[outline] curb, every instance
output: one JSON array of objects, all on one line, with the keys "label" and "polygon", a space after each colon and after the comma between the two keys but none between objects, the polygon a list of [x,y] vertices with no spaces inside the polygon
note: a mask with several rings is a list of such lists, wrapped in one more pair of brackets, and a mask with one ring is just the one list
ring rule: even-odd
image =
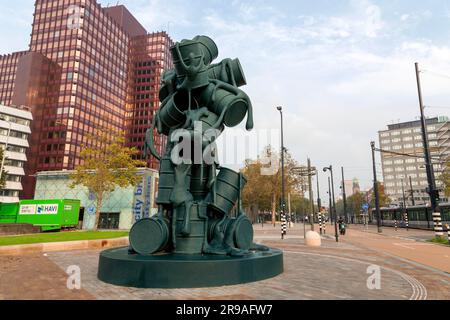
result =
[{"label": "curb", "polygon": [[107,239],[85,240],[62,242],[56,242],[42,243],[32,244],[16,245],[4,246],[0,247],[0,255],[19,255],[50,252],[63,251],[81,250],[90,249],[98,249],[125,246],[129,245],[129,241],[128,237],[123,237],[121,238]]}]

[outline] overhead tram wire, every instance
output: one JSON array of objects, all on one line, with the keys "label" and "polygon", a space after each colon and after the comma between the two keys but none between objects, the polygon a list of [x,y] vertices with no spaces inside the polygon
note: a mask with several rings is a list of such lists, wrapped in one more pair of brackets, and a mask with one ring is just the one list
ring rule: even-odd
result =
[{"label": "overhead tram wire", "polygon": [[[401,156],[405,156],[415,158],[424,158],[424,156],[409,154],[392,151],[385,150],[377,148],[375,148],[375,151],[382,153],[386,153]],[[432,157],[431,158],[438,161],[442,160],[440,158]]]},{"label": "overhead tram wire", "polygon": [[438,77],[445,78],[450,80],[450,75],[446,75],[441,73],[430,70],[424,69],[423,70],[422,68],[421,73],[427,73]]}]

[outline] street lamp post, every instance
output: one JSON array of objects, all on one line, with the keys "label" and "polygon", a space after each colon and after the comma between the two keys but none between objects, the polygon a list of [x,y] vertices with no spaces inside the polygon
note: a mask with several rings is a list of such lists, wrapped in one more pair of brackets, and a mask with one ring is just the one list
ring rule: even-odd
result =
[{"label": "street lamp post", "polygon": [[337,224],[337,216],[335,200],[334,188],[334,184],[333,171],[332,165],[328,166],[330,167],[324,167],[323,170],[324,172],[329,171],[330,171],[331,175],[331,185],[332,191],[331,189],[333,204],[334,222],[335,230],[335,234],[336,242],[339,242],[339,238]]},{"label": "street lamp post", "polygon": [[[280,113],[281,121],[281,163],[282,185],[281,206],[281,212],[280,217],[282,221],[281,226],[282,231],[281,232],[281,238],[284,239],[284,234],[285,236],[287,231],[286,228],[285,199],[285,185],[284,164],[284,154],[285,150],[284,145],[284,139],[283,122],[283,118],[282,107],[278,105],[277,109]],[[283,222],[284,219],[284,224]]]},{"label": "street lamp post", "polygon": [[375,142],[372,141],[371,143],[372,155],[373,169],[374,185],[373,189],[374,189],[375,200],[375,204],[377,217],[377,221],[378,233],[382,233],[381,224],[381,216],[379,200],[378,188],[378,184],[376,171],[375,158]]},{"label": "street lamp post", "polygon": [[320,196],[319,181],[319,174],[317,171],[316,181],[317,179],[317,201],[318,211],[320,214],[321,210],[321,200]]},{"label": "street lamp post", "polygon": [[328,177],[328,194],[329,200],[328,198],[330,210],[329,211],[329,215],[330,223],[333,222],[333,210],[331,194],[331,184],[330,177]]},{"label": "street lamp post", "polygon": [[350,221],[347,210],[347,201],[346,197],[345,182],[344,173],[344,169],[345,168],[341,167],[342,177],[342,186],[343,198],[344,212],[347,225]]},{"label": "street lamp post", "polygon": [[436,237],[443,237],[443,230],[441,222],[441,216],[440,209],[438,205],[439,199],[439,192],[436,186],[435,177],[430,153],[428,136],[428,132],[426,124],[426,119],[424,113],[424,109],[421,86],[419,65],[416,61],[415,65],[416,77],[420,110],[421,118],[422,137],[425,160],[425,164],[427,176],[428,188],[428,193],[430,197],[431,206],[433,217],[434,225],[434,229]]}]

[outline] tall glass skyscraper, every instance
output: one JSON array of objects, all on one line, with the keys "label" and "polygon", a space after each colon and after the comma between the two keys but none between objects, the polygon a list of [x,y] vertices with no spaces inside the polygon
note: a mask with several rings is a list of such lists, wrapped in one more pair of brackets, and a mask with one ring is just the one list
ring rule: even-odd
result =
[{"label": "tall glass skyscraper", "polygon": [[[103,8],[94,0],[36,0],[29,51],[0,56],[0,102],[6,105],[26,105],[32,109],[33,119],[30,147],[25,172],[23,198],[33,198],[36,171],[73,170],[80,162],[80,153],[83,144],[89,144],[88,136],[94,134],[97,128],[106,128],[114,132],[122,132],[127,136],[127,144],[142,151],[137,157],[142,158],[145,134],[159,105],[158,95],[162,72],[172,67],[169,49],[173,43],[166,32],[149,33],[123,5]],[[155,135],[155,145],[162,151],[164,139]],[[157,159],[149,159],[150,168],[158,168]]]}]

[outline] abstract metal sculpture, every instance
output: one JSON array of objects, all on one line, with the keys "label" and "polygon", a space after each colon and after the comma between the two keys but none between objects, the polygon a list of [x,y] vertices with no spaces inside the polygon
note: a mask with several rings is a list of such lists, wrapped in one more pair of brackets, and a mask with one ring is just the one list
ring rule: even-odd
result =
[{"label": "abstract metal sculpture", "polygon": [[[197,36],[191,40],[182,40],[171,48],[175,68],[163,73],[160,94],[161,107],[156,113],[153,123],[146,136],[145,154],[150,153],[160,161],[159,184],[156,202],[159,208],[157,216],[136,221],[130,232],[130,247],[124,260],[142,263],[138,273],[152,273],[167,274],[167,277],[142,280],[142,275],[138,280],[126,269],[126,275],[116,275],[109,269],[119,266],[110,261],[122,260],[108,251],[100,256],[99,278],[107,282],[124,285],[151,287],[184,287],[242,283],[264,279],[282,273],[282,252],[253,243],[253,226],[242,208],[241,193],[247,181],[242,174],[221,166],[218,162],[215,141],[225,128],[239,125],[247,114],[246,130],[253,130],[253,112],[250,98],[239,88],[247,83],[239,59],[226,59],[217,64],[211,64],[218,56],[218,49],[213,40],[205,36]],[[178,263],[178,273],[194,274],[200,272],[206,279],[195,281],[178,281],[175,276],[167,280],[170,264],[175,261],[192,262],[184,265]],[[160,156],[153,144],[155,131],[168,137],[165,153]],[[225,275],[230,267],[236,270],[250,269],[238,275]]]}]

